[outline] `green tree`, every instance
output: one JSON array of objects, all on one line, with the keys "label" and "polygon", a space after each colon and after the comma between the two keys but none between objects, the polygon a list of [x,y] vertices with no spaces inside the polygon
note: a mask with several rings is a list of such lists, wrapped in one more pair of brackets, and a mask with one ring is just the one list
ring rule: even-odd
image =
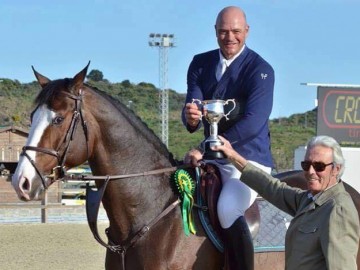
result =
[{"label": "green tree", "polygon": [[128,88],[132,87],[132,85],[130,81],[128,80],[123,80],[121,83],[122,86],[126,88]]},{"label": "green tree", "polygon": [[103,73],[100,71],[96,69],[94,69],[89,72],[90,73],[86,76],[87,78],[87,79],[98,82],[99,81],[103,81],[104,77],[103,78]]}]

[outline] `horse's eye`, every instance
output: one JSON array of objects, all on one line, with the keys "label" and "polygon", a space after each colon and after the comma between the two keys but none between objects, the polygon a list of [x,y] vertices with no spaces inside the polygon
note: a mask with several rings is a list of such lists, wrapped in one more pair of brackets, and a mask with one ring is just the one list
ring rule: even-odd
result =
[{"label": "horse's eye", "polygon": [[59,125],[64,121],[64,117],[60,116],[57,116],[53,119],[52,124],[55,125]]}]

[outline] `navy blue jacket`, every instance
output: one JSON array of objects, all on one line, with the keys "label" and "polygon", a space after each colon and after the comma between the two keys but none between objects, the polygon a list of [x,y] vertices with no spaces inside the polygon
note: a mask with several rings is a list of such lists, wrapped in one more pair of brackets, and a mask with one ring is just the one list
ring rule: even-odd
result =
[{"label": "navy blue jacket", "polygon": [[[187,90],[186,103],[192,102],[192,99],[206,100],[217,99],[227,100],[228,99],[235,99],[237,104],[236,108],[230,115],[230,120],[226,121],[224,117],[219,124],[219,134],[225,137],[231,142],[234,149],[248,160],[252,160],[269,167],[273,167],[270,145],[270,133],[268,124],[273,104],[274,78],[274,70],[266,61],[255,52],[247,47],[245,47],[242,53],[232,62],[223,75],[219,82],[216,80],[216,69],[219,62],[219,49],[195,55],[188,69],[187,80],[188,89]],[[182,121],[190,133],[200,129],[201,121],[196,130],[191,130],[186,123],[184,109],[182,115]],[[205,119],[203,119],[204,131],[205,138],[209,136],[209,125]],[[233,107],[231,103],[225,107],[225,112]]]}]

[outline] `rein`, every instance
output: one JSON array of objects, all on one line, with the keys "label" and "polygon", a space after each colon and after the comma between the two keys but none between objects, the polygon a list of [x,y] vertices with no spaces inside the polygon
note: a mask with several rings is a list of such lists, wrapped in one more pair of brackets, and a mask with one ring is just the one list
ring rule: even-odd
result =
[{"label": "rein", "polygon": [[188,168],[191,166],[187,165],[180,165],[182,166],[178,166],[160,169],[139,173],[121,175],[117,175],[97,176],[81,175],[69,174],[65,174],[62,178],[62,180],[66,181],[67,180],[85,181],[94,180],[102,180],[106,181],[113,180],[117,180],[134,177],[138,177],[152,175],[176,171],[178,169],[184,168]]}]

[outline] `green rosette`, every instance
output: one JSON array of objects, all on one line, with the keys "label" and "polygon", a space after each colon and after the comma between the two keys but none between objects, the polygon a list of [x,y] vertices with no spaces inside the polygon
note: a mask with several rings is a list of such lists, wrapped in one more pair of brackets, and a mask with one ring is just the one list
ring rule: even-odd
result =
[{"label": "green rosette", "polygon": [[193,196],[195,192],[195,183],[187,171],[182,169],[178,169],[174,174],[174,180],[177,191],[181,200],[181,209],[183,221],[183,227],[186,235],[188,236],[190,233],[195,234],[196,232],[192,215],[192,208],[194,204],[194,198]]}]

